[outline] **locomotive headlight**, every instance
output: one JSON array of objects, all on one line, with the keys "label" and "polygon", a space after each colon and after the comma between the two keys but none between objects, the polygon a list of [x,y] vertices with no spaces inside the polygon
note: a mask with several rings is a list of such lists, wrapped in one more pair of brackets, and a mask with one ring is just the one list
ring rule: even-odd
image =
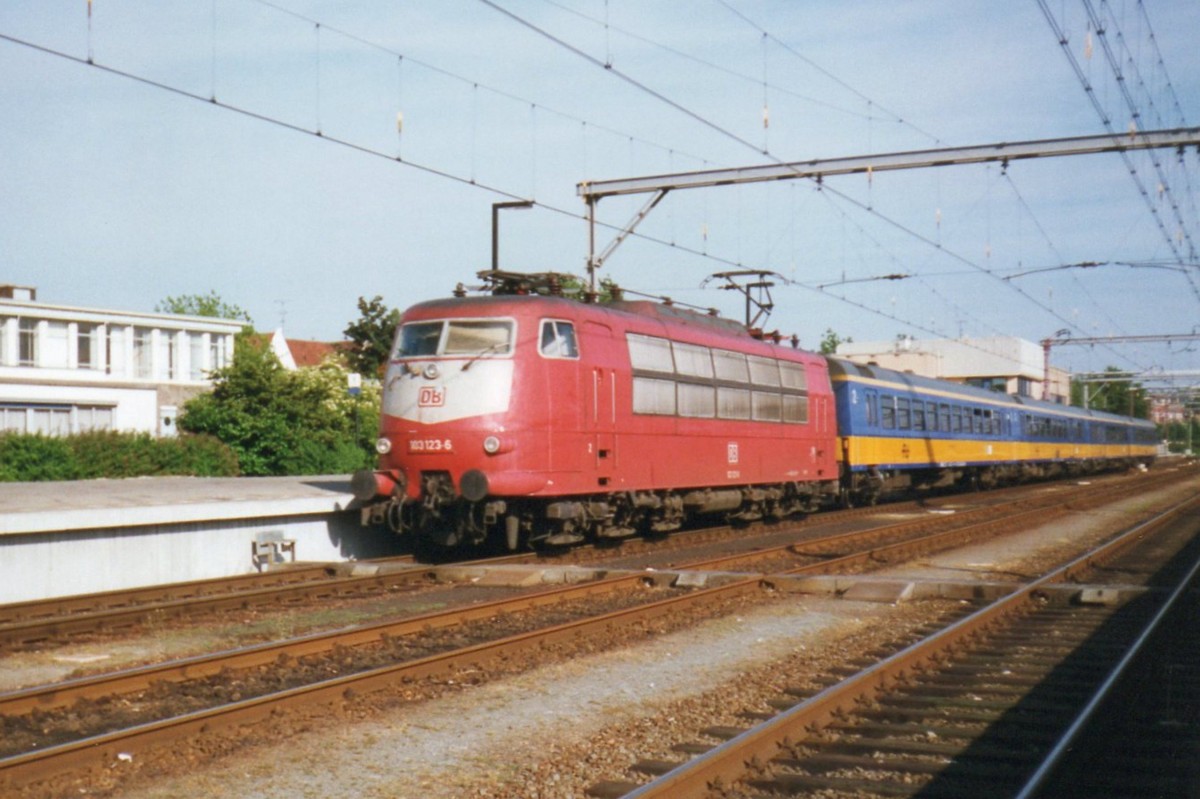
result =
[{"label": "locomotive headlight", "polygon": [[392,443],[390,439],[385,437],[379,437],[375,443],[375,450],[381,455],[386,455],[392,450]]},{"label": "locomotive headlight", "polygon": [[428,363],[423,370],[423,374],[425,378],[431,380],[435,379],[439,376],[440,372],[437,365],[433,363]]},{"label": "locomotive headlight", "polygon": [[486,453],[490,455],[493,455],[499,452],[501,448],[501,442],[499,438],[493,435],[492,435],[485,438],[483,442],[483,448]]}]

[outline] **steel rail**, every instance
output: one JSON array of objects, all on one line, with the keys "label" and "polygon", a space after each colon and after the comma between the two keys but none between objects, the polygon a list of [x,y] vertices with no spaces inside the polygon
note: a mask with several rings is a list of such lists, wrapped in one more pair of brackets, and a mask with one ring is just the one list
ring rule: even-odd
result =
[{"label": "steel rail", "polygon": [[0,626],[40,618],[61,617],[108,608],[126,608],[134,605],[212,596],[273,585],[329,578],[330,568],[324,564],[223,578],[199,580],[84,594],[76,594],[59,597],[4,604],[0,604]]},{"label": "steel rail", "polygon": [[626,794],[625,799],[649,799],[689,797],[704,797],[712,784],[731,785],[744,777],[753,763],[766,763],[777,754],[785,740],[799,741],[812,731],[827,726],[852,710],[857,702],[868,701],[901,682],[906,675],[929,666],[950,652],[963,647],[1002,621],[1035,606],[1038,591],[1115,557],[1150,532],[1170,522],[1179,514],[1200,504],[1200,496],[1192,496],[1149,520],[1139,523],[1117,538],[1028,584],[965,618],[808,699],[692,760],[680,765],[653,781]]},{"label": "steel rail", "polygon": [[[477,666],[527,650],[596,635],[610,628],[630,625],[678,613],[697,606],[761,591],[758,579],[747,579],[593,617],[577,620],[391,666],[382,667],[184,715],[15,756],[0,760],[0,787],[13,788],[40,781],[64,771],[110,766],[120,754],[133,755],[147,748],[194,735],[211,734],[222,728],[251,726],[300,705],[328,705],[337,713],[345,704],[361,694],[382,690],[402,683],[454,671],[465,666]],[[637,580],[641,577],[624,577],[621,581]]]},{"label": "steel rail", "polygon": [[508,613],[552,605],[563,601],[597,595],[644,584],[646,577],[641,574],[627,574],[564,588],[560,587],[474,605],[333,631],[324,631],[281,641],[269,642],[223,652],[203,655],[57,683],[0,693],[0,716],[18,715],[38,709],[46,710],[68,706],[80,699],[125,694],[143,690],[158,682],[178,683],[214,676],[226,670],[239,670],[275,663],[282,656],[297,658],[327,652],[338,646],[350,648],[377,643],[385,639],[407,636],[433,629],[443,629]]},{"label": "steel rail", "polygon": [[[504,657],[531,646],[545,646],[558,641],[576,639],[617,625],[664,616],[710,601],[761,591],[762,581],[755,577],[642,605],[399,664],[370,670],[223,706],[150,723],[0,760],[0,786],[13,787],[43,780],[58,773],[92,767],[110,767],[119,754],[130,754],[180,738],[212,733],[227,726],[244,726],[263,721],[298,705],[318,703],[330,706],[336,712],[355,696],[409,681]],[[584,595],[645,579],[639,574],[612,578],[565,590],[557,589],[517,599],[535,604],[557,602],[564,593]],[[250,657],[260,657],[259,663],[272,662],[277,655],[264,657],[272,647],[253,647]],[[483,606],[461,609],[461,613],[480,618],[495,614]],[[412,621],[426,628],[439,614],[429,614]],[[66,692],[52,693],[44,697],[54,704],[66,698]],[[203,668],[204,657],[185,662]],[[49,687],[62,690],[72,684]],[[362,635],[364,630],[352,630],[351,634]]]},{"label": "steel rail", "polygon": [[[755,551],[720,556],[681,567],[693,570],[726,568],[733,565],[771,558],[786,554],[818,558],[827,553],[888,540],[911,529],[915,532],[931,526],[949,526],[949,529],[870,547],[841,556],[787,569],[780,574],[844,573],[871,563],[906,557],[957,544],[998,525],[1028,520],[1041,523],[1071,511],[1073,506],[1101,500],[1108,502],[1115,498],[1144,491],[1147,487],[1143,481],[1133,485],[1117,486],[1102,485],[1092,487],[1090,491],[1073,493],[1065,505],[1061,496],[1021,497],[1002,503],[974,508],[948,516],[932,516],[908,520],[868,530],[851,532]],[[1173,482],[1175,475],[1163,475],[1153,485]],[[992,517],[1007,510],[1012,511],[1006,515]]]},{"label": "steel rail", "polygon": [[[155,682],[181,682],[209,677],[226,669],[246,669],[274,662],[281,656],[300,657],[329,651],[336,646],[353,647],[373,644],[388,638],[408,636],[430,629],[442,629],[507,613],[548,606],[556,603],[631,588],[644,583],[649,576],[641,572],[625,573],[567,587],[555,587],[517,597],[509,597],[485,603],[333,631],[323,631],[284,640],[61,682],[0,693],[0,716],[17,715],[37,709],[48,710],[67,706],[81,699],[143,691]],[[968,521],[976,515],[994,513],[998,505],[977,508],[951,517],[921,518],[877,529],[840,534],[803,542],[804,549],[843,549],[865,541],[870,544],[894,534],[905,526]],[[837,569],[841,574],[856,565],[879,559],[880,554],[894,554],[914,544],[914,540],[883,548],[871,547],[854,554],[784,572],[788,574]],[[772,551],[763,549],[758,553],[740,553],[683,564],[670,571],[706,570]],[[1097,491],[1111,496],[1111,487],[1097,487]],[[1020,514],[1045,513],[1043,506]],[[1027,497],[1010,503],[1015,506],[1030,501]],[[963,535],[957,528],[943,535]],[[784,550],[798,546],[790,543],[776,549]],[[494,564],[494,560],[473,562],[482,565]],[[1055,496],[1046,502],[1059,501]]]},{"label": "steel rail", "polygon": [[1145,648],[1148,641],[1161,627],[1180,599],[1194,589],[1200,574],[1200,560],[1196,560],[1189,570],[1138,637],[1111,671],[1083,709],[1079,713],[1014,799],[1033,799],[1053,775],[1055,770],[1070,751],[1097,711],[1112,693],[1114,688]]},{"label": "steel rail", "polygon": [[430,572],[429,567],[420,567],[389,573],[303,581],[269,587],[157,602],[125,608],[111,608],[89,613],[76,613],[48,618],[38,618],[0,625],[0,647],[9,647],[53,638],[131,626],[151,620],[277,604],[286,604],[307,600],[330,598],[380,590],[388,586],[426,579]]}]

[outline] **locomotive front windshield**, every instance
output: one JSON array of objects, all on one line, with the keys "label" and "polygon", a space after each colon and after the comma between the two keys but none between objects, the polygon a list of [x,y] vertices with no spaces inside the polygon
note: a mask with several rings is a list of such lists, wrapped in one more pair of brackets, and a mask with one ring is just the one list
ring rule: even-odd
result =
[{"label": "locomotive front windshield", "polygon": [[394,357],[401,358],[488,354],[507,354],[512,346],[514,323],[508,320],[487,319],[483,320],[443,320],[414,322],[402,325],[398,336]]}]

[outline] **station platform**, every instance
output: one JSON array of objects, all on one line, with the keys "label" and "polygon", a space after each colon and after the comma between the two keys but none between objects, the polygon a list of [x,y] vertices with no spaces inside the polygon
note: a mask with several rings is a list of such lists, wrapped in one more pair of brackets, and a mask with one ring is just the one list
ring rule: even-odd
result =
[{"label": "station platform", "polygon": [[292,562],[340,562],[392,555],[404,550],[404,542],[384,529],[363,528],[347,475],[219,478],[159,477],[61,482],[0,483],[0,558],[4,575],[0,582],[0,603],[228,576],[281,567]]},{"label": "station platform", "polygon": [[0,483],[0,535],[88,529],[99,527],[123,527],[221,519],[251,518],[266,515],[332,513],[349,510],[354,499],[350,491],[349,475],[328,476],[203,478],[189,477],[152,477],[52,482]]}]

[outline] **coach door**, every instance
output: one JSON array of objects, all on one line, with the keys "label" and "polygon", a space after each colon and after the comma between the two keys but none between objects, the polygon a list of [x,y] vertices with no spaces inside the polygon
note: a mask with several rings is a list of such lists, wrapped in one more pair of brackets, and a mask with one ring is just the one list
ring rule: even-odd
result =
[{"label": "coach door", "polygon": [[602,488],[610,485],[616,465],[616,452],[617,442],[616,417],[617,375],[611,361],[613,344],[611,329],[606,325],[594,322],[587,322],[586,341],[590,348],[587,360],[591,365],[591,375],[590,406],[587,410],[592,432],[592,448],[597,478],[597,486]]}]

